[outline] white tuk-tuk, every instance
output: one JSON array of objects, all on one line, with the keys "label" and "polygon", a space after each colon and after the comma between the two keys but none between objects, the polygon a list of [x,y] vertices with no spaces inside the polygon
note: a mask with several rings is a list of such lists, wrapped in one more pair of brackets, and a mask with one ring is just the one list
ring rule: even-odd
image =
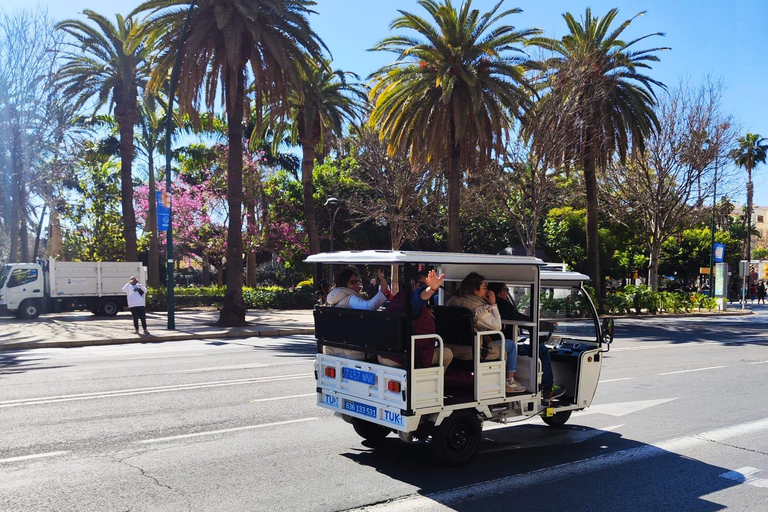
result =
[{"label": "white tuk-tuk", "polygon": [[[371,311],[319,306],[314,310],[317,353],[315,364],[317,404],[341,415],[365,440],[376,441],[395,431],[404,442],[429,442],[442,464],[457,465],[470,461],[482,441],[482,421],[504,422],[540,415],[547,425],[562,426],[574,411],[590,406],[600,377],[603,352],[608,351],[614,333],[611,320],[601,325],[594,305],[583,285],[589,278],[579,273],[566,271],[564,266],[551,267],[535,257],[394,251],[352,251],[311,255],[306,262],[333,265],[337,271],[346,266],[377,268],[400,266],[400,276],[410,276],[422,269],[433,269],[447,277],[430,306],[435,319],[436,334],[411,335],[413,314],[383,310]],[[469,309],[444,306],[459,284],[470,271],[479,273],[489,282],[504,283],[519,314],[516,320],[503,320],[503,331],[475,332]],[[542,366],[538,357],[519,355],[515,379],[526,387],[525,393],[506,395],[506,355],[502,349],[499,360],[487,361],[482,357],[484,341],[499,340],[503,348],[505,337],[530,346],[524,353],[539,354],[539,343],[547,344],[555,382],[567,390],[560,398],[547,400],[541,388]],[[416,355],[417,340],[432,339],[440,355],[435,366],[419,367]],[[447,369],[442,366],[445,343],[472,346],[474,355],[472,361],[453,360]],[[365,361],[325,354],[325,346],[365,352]],[[405,361],[402,368],[378,364],[376,355]]]}]

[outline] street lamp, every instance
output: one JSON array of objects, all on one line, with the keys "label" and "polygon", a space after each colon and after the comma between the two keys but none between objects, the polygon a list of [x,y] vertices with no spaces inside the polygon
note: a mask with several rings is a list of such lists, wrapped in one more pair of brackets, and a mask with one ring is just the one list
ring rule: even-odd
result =
[{"label": "street lamp", "polygon": [[327,209],[329,213],[330,221],[330,252],[333,252],[333,244],[334,240],[333,231],[335,219],[337,214],[340,209],[340,200],[334,197],[329,197],[324,204]]},{"label": "street lamp", "polygon": [[[333,252],[333,248],[334,236],[333,232],[335,219],[337,214],[340,209],[341,205],[341,201],[334,197],[329,197],[324,204],[329,213],[330,221],[330,251],[328,252]],[[329,265],[329,282],[333,282],[333,265]]]},{"label": "street lamp", "polygon": [[[714,266],[715,244],[715,231],[717,191],[717,176],[719,160],[719,147],[715,146],[716,153],[715,157],[714,182],[713,203],[712,208],[711,231],[711,252],[709,278],[709,297],[715,297],[714,286],[714,277],[713,272]],[[710,141],[708,140],[708,146]]]}]

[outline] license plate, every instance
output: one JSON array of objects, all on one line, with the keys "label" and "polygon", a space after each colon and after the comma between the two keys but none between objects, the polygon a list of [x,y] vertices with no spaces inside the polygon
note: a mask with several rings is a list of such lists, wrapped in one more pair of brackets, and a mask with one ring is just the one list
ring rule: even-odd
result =
[{"label": "license plate", "polygon": [[373,418],[377,418],[377,412],[376,408],[368,405],[352,401],[347,400],[344,404],[344,408],[348,411],[353,412],[367,416]]},{"label": "license plate", "polygon": [[370,385],[375,385],[376,375],[373,373],[346,367],[342,367],[342,378],[359,382]]}]

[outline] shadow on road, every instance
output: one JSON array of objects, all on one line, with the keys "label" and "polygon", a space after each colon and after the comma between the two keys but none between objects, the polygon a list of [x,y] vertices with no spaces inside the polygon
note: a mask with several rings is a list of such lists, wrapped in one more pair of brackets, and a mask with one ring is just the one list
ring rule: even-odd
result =
[{"label": "shadow on road", "polygon": [[[445,468],[437,465],[428,445],[407,445],[391,435],[377,446],[364,441],[361,451],[343,455],[358,463],[375,468],[381,474],[419,488],[418,494],[459,512],[524,510],[581,511],[619,510],[626,512],[657,510],[681,510],[697,512],[717,511],[726,508],[709,500],[707,496],[738,484],[719,476],[731,470],[715,466],[646,444],[622,438],[619,434],[576,425],[555,429],[547,426],[527,424],[483,432],[485,437],[480,454],[468,465],[458,468]],[[481,487],[461,489],[479,483]]]}]

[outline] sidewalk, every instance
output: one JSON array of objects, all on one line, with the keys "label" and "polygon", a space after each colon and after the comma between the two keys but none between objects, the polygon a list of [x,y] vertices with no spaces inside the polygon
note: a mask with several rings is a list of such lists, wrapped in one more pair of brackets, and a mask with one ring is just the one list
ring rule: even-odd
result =
[{"label": "sidewalk", "polygon": [[213,325],[218,319],[218,311],[184,310],[175,313],[175,330],[167,330],[167,313],[147,313],[149,335],[136,336],[133,332],[132,318],[129,312],[123,312],[114,317],[99,317],[87,312],[78,312],[44,315],[34,320],[19,320],[13,317],[0,317],[0,351],[17,350],[36,348],[76,347],[111,344],[159,342],[211,338],[239,338],[269,336],[286,336],[298,334],[314,334],[314,323],[312,310],[254,310],[247,313],[246,320],[249,324],[245,327],[218,327]]}]

